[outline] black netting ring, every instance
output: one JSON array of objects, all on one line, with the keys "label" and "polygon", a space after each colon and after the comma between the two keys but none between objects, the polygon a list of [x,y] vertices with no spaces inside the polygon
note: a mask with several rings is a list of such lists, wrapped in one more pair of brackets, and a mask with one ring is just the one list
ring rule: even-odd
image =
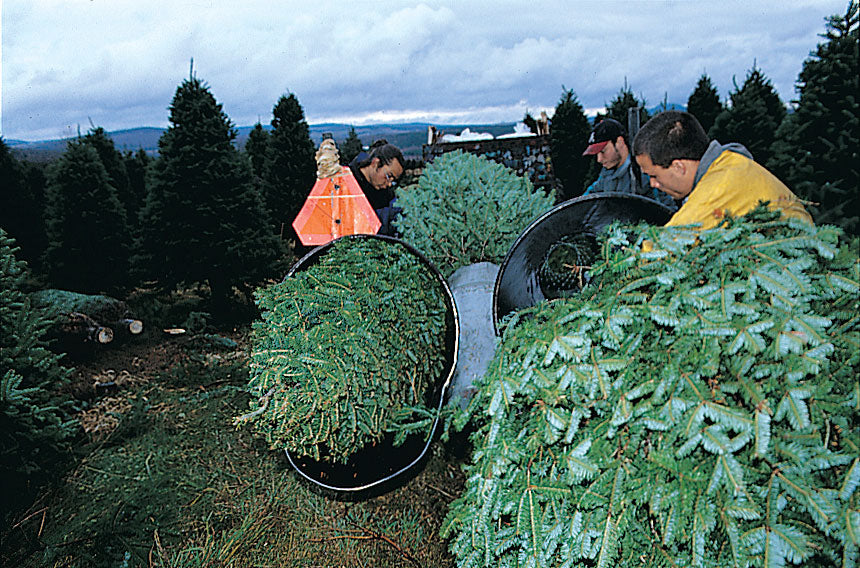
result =
[{"label": "black netting ring", "polygon": [[567,296],[577,293],[584,287],[588,280],[587,270],[591,267],[599,253],[596,235],[588,230],[580,233],[562,236],[549,247],[541,262],[538,272],[538,283],[545,297],[551,299]]}]

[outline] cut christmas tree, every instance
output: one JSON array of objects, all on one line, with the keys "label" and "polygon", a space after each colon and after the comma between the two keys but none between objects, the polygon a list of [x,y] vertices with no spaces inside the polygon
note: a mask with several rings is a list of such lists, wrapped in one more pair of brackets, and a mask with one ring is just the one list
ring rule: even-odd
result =
[{"label": "cut christmas tree", "polygon": [[[613,227],[601,239],[599,259],[591,267],[591,281],[578,296],[551,301],[517,312],[504,329],[502,344],[461,421],[471,420],[473,449],[465,493],[452,504],[443,528],[461,567],[492,566],[855,566],[860,528],[860,437],[858,431],[860,344],[860,263],[855,252],[839,247],[839,230],[778,218],[761,208],[743,219],[728,220],[721,228],[699,232],[681,228]],[[656,244],[649,253],[641,249],[645,238]]]},{"label": "cut christmas tree", "polygon": [[263,320],[254,323],[250,389],[255,396],[251,411],[236,421],[253,423],[272,449],[285,449],[293,456],[307,456],[318,461],[342,463],[364,448],[378,444],[388,435],[396,447],[412,434],[429,435],[436,416],[428,401],[446,367],[451,319],[443,281],[439,274],[397,240],[377,237],[352,236],[334,240],[315,262],[256,294]]},{"label": "cut christmas tree", "polygon": [[501,263],[506,253],[517,237],[530,222],[553,206],[554,196],[535,189],[528,179],[517,175],[513,170],[483,157],[457,150],[438,157],[426,168],[416,184],[398,192],[398,205],[403,208],[403,214],[394,222],[404,239],[423,252],[446,277],[450,277],[458,268],[480,262]]}]

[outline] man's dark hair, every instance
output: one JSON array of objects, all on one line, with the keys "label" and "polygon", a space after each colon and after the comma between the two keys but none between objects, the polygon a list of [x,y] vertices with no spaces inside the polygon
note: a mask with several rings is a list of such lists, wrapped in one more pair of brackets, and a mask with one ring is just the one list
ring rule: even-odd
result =
[{"label": "man's dark hair", "polygon": [[[633,151],[632,150],[631,142],[626,127],[613,119],[609,118],[604,121],[611,121],[615,122],[619,125],[620,129],[620,135],[629,152]],[[617,137],[613,139],[611,141],[615,146],[617,141]],[[633,159],[631,156],[631,160]]]},{"label": "man's dark hair", "polygon": [[403,167],[404,159],[401,150],[392,144],[388,143],[386,139],[380,139],[372,143],[367,153],[366,157],[357,163],[358,168],[362,168],[370,164],[374,158],[379,158],[379,165],[381,166],[390,163],[392,159],[396,159]]},{"label": "man's dark hair", "polygon": [[646,122],[636,135],[633,145],[633,156],[647,155],[653,164],[668,168],[675,159],[701,160],[709,144],[709,139],[703,128],[696,118],[688,112],[673,110],[668,110],[657,115]]}]

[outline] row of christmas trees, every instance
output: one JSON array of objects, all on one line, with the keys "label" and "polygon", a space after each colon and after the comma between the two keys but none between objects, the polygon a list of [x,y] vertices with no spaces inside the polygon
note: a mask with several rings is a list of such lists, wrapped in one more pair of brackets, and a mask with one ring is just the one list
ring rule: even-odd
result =
[{"label": "row of christmas trees", "polygon": [[159,141],[159,156],[155,160],[143,152],[121,154],[103,129],[97,128],[69,143],[64,155],[44,169],[44,190],[40,192],[37,168],[16,162],[5,145],[0,146],[4,184],[4,206],[0,225],[19,242],[22,257],[38,268],[52,286],[86,293],[107,292],[120,295],[143,281],[155,281],[168,290],[182,283],[208,282],[214,301],[224,301],[234,286],[242,286],[275,275],[286,257],[290,225],[315,178],[314,146],[301,107],[294,95],[282,96],[274,108],[273,129],[260,149],[260,137],[253,137],[254,161],[234,145],[236,131],[207,85],[193,74],[178,87],[170,108],[170,126]]},{"label": "row of christmas trees", "polygon": [[[290,260],[291,224],[314,181],[314,145],[300,104],[294,94],[283,95],[273,108],[270,131],[257,124],[242,151],[235,146],[236,130],[207,85],[193,74],[178,87],[170,108],[170,127],[160,140],[157,159],[144,153],[119,152],[105,131],[97,127],[70,143],[64,155],[48,167],[17,161],[0,139],[0,224],[21,248],[19,254],[51,287],[120,295],[144,281],[156,282],[167,291],[180,284],[207,283],[222,304],[234,286],[241,288],[281,274]],[[741,142],[803,198],[814,203],[810,207],[817,222],[838,224],[850,234],[857,234],[857,149],[860,136],[857,66],[857,3],[853,1],[844,15],[829,18],[823,41],[804,64],[798,80],[799,99],[790,114],[762,70],[754,65],[741,85],[730,94],[730,103],[723,104],[708,75],[702,75],[687,105],[720,142]],[[574,197],[597,175],[595,160],[581,156],[591,125],[573,91],[565,89],[554,113],[551,129],[553,167],[560,184],[559,199]],[[607,115],[626,122],[627,109],[639,105],[643,122],[649,115],[627,84],[607,106]],[[361,145],[354,133],[343,145],[343,155],[354,155]]]}]

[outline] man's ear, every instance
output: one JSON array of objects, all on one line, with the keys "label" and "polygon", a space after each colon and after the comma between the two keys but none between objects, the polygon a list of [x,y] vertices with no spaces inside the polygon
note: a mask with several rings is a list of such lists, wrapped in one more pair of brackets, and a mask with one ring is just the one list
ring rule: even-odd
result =
[{"label": "man's ear", "polygon": [[688,164],[685,160],[676,159],[671,162],[670,167],[675,173],[684,176],[687,172]]}]

